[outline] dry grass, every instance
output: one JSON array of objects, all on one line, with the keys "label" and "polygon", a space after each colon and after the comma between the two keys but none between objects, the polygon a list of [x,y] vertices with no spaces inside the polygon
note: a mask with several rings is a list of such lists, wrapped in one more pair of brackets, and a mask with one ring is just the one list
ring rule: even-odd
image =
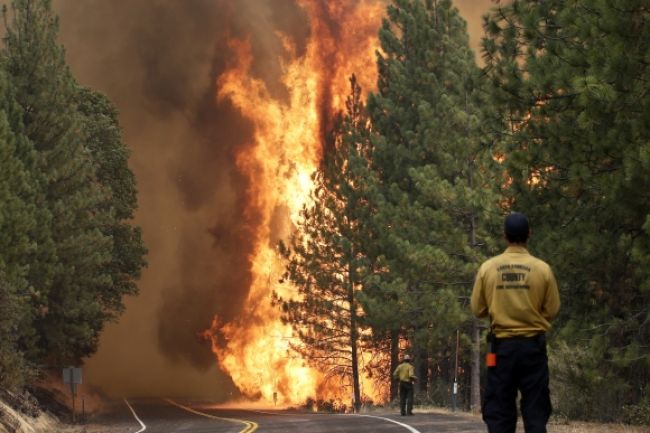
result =
[{"label": "dry grass", "polygon": [[467,412],[459,410],[455,412],[447,408],[443,408],[434,406],[426,406],[422,405],[415,408],[418,413],[431,413],[436,414],[451,415],[468,419],[474,419],[472,420],[482,421],[481,414],[472,414],[471,412]]},{"label": "dry grass", "polygon": [[557,424],[553,423],[548,425],[548,432],[551,433],[650,433],[650,427],[634,426],[615,424],[602,424],[578,422],[571,422],[567,424]]},{"label": "dry grass", "polygon": [[[22,413],[16,411],[0,400],[0,433],[125,433],[124,427],[110,427],[90,424],[86,426],[80,425],[71,425],[63,423],[47,412],[43,412],[36,418],[30,417]],[[3,427],[3,423],[8,425],[10,429]]]},{"label": "dry grass", "polygon": [[[46,413],[42,413],[39,417],[33,418],[23,414],[15,410],[0,400],[0,416],[2,419],[2,424],[6,424],[10,432],[17,433],[25,433],[58,432],[62,427],[54,417]],[[8,430],[0,425],[0,432],[5,432]]]}]

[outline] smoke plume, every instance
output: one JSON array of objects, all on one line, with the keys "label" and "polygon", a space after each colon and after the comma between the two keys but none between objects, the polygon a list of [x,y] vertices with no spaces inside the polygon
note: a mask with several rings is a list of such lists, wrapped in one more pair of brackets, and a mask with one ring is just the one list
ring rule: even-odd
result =
[{"label": "smoke plume", "polygon": [[[67,60],[80,83],[103,92],[117,105],[126,144],[132,149],[131,165],[138,182],[140,208],[135,222],[143,227],[145,241],[149,249],[148,264],[140,283],[140,296],[126,300],[127,311],[118,323],[109,325],[102,336],[99,352],[87,362],[86,379],[115,395],[203,395],[227,400],[237,391],[228,377],[218,370],[209,345],[198,336],[209,327],[216,314],[224,324],[238,319],[251,284],[250,261],[253,234],[258,216],[247,207],[249,179],[237,170],[233,156],[252,144],[253,125],[226,100],[216,100],[218,78],[227,67],[233,54],[227,42],[233,38],[249,42],[253,61],[251,73],[265,81],[268,91],[281,100],[288,92],[281,82],[283,47],[279,34],[289,35],[298,55],[304,51],[309,37],[331,37],[334,42],[345,31],[332,22],[324,22],[316,35],[312,35],[307,13],[292,0],[94,0],[76,1],[54,0],[54,8],[60,16],[60,39],[66,49]],[[480,35],[479,15],[487,10],[490,0],[463,0],[458,5],[470,20],[469,27],[474,49]],[[320,96],[327,111],[330,95],[325,88]],[[324,0],[313,7],[327,7]],[[336,55],[335,45],[329,54]]]}]

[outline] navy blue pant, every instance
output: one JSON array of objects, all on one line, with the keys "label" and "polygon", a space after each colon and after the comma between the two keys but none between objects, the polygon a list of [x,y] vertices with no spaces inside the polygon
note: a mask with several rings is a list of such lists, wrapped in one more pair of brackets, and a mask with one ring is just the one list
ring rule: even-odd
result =
[{"label": "navy blue pant", "polygon": [[521,403],[520,407],[526,433],[546,433],[546,424],[552,411],[549,388],[549,377],[545,338],[543,335],[536,338],[518,339],[498,339],[494,344],[494,350],[497,356],[496,367],[488,367],[485,395],[483,406],[483,418],[487,425],[489,433],[514,433],[516,429],[517,413],[516,403],[517,391],[521,392]]},{"label": "navy blue pant", "polygon": [[399,384],[400,408],[401,415],[412,414],[414,394],[414,387],[412,383],[400,381]]}]

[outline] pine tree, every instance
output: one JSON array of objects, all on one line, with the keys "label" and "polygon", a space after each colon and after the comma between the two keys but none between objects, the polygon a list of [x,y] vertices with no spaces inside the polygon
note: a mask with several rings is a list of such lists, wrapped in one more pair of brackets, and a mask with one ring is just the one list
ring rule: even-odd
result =
[{"label": "pine tree", "polygon": [[36,246],[30,235],[36,223],[35,203],[33,203],[35,183],[31,177],[29,171],[21,159],[21,151],[28,151],[25,137],[13,132],[9,123],[8,112],[12,110],[12,96],[9,83],[0,71],[0,204],[0,269],[9,284],[27,295],[29,287],[27,276],[29,269],[29,259]]},{"label": "pine tree", "polygon": [[280,246],[288,261],[286,278],[298,287],[299,295],[296,299],[281,300],[284,320],[292,325],[299,336],[301,344],[295,346],[296,350],[327,373],[350,381],[354,396],[354,409],[359,411],[362,400],[359,378],[360,368],[362,317],[358,296],[371,264],[364,250],[368,210],[363,178],[368,165],[367,153],[369,130],[360,95],[361,91],[353,75],[351,79],[352,94],[347,99],[347,110],[334,134],[335,140],[319,170],[314,175],[315,189],[312,195],[313,204],[305,206],[296,233],[292,236],[289,248]]},{"label": "pine tree", "polygon": [[378,56],[379,77],[378,92],[368,99],[374,128],[379,133],[372,159],[380,180],[381,202],[378,206],[377,224],[385,228],[381,241],[389,271],[381,280],[378,299],[392,303],[390,307],[379,305],[389,329],[405,331],[414,352],[421,391],[426,391],[431,352],[448,353],[455,343],[455,330],[469,319],[463,305],[471,287],[474,273],[491,242],[487,228],[498,212],[493,187],[492,168],[494,164],[487,144],[479,139],[487,104],[473,55],[469,48],[466,25],[449,0],[396,0],[388,9],[388,16],[380,31],[381,52]]},{"label": "pine tree", "polygon": [[12,285],[9,284],[2,274],[0,274],[0,386],[4,389],[16,390],[23,386],[29,377],[29,368],[22,351],[19,350],[19,345],[18,340],[20,329],[20,324],[24,322],[25,312],[25,301]]},{"label": "pine tree", "polygon": [[34,198],[34,183],[20,157],[22,152],[28,152],[26,138],[12,131],[9,122],[9,113],[15,110],[11,88],[4,74],[0,73],[0,387],[15,388],[23,385],[28,376],[29,367],[23,355],[21,345],[30,345],[34,336],[31,328],[32,308],[32,298],[38,297],[28,282],[29,260],[37,246],[29,236],[36,224],[36,212]]},{"label": "pine tree", "polygon": [[650,334],[644,330],[650,322],[650,195],[650,161],[648,89],[648,53],[650,42],[647,3],[641,0],[597,1],[578,0],[570,2],[533,0],[515,2],[497,8],[485,22],[486,37],[483,43],[487,73],[495,90],[493,97],[505,121],[500,140],[511,185],[505,192],[511,205],[528,212],[534,229],[533,240],[536,252],[554,265],[560,282],[563,306],[558,326],[562,337],[572,349],[571,363],[580,362],[578,354],[590,352],[596,361],[583,363],[597,365],[597,376],[607,378],[608,393],[597,392],[599,382],[590,380],[587,366],[579,378],[583,386],[572,383],[565,384],[566,395],[559,406],[567,415],[620,419],[620,406],[641,401],[650,391],[636,386],[650,380]]},{"label": "pine tree", "polygon": [[12,4],[12,15],[6,32],[3,65],[15,90],[16,100],[21,110],[24,132],[37,153],[33,165],[38,184],[38,198],[51,217],[39,223],[48,225],[33,261],[36,265],[30,269],[29,280],[44,300],[42,308],[37,309],[33,325],[40,339],[32,348],[40,352],[28,354],[29,358],[45,360],[52,366],[77,361],[95,350],[98,336],[105,320],[111,316],[102,303],[102,292],[111,285],[110,265],[114,241],[102,231],[110,221],[109,215],[101,209],[106,200],[105,193],[97,180],[92,155],[84,143],[83,118],[74,99],[77,94],[76,84],[65,63],[63,50],[56,41],[58,25],[48,0],[14,0]]},{"label": "pine tree", "polygon": [[106,214],[109,222],[101,228],[103,234],[112,239],[112,256],[107,268],[111,280],[101,289],[100,296],[104,312],[113,317],[124,310],[123,296],[137,294],[136,280],[145,264],[144,257],[147,252],[142,240],[140,228],[130,224],[137,206],[137,194],[134,176],[128,166],[129,150],[122,141],[116,110],[108,99],[103,95],[86,88],[79,88],[76,97],[78,109],[82,115],[82,122],[84,134],[84,142],[91,155],[95,167],[96,179],[105,193],[99,208],[102,213]]}]

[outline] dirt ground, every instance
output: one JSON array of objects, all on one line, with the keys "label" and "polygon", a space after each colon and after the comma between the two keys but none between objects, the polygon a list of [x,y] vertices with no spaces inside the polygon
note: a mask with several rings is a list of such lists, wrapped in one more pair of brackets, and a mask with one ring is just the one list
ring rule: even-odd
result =
[{"label": "dirt ground", "polygon": [[600,424],[576,422],[572,422],[568,424],[549,424],[548,431],[550,433],[650,433],[650,427],[634,426],[615,424]]}]

